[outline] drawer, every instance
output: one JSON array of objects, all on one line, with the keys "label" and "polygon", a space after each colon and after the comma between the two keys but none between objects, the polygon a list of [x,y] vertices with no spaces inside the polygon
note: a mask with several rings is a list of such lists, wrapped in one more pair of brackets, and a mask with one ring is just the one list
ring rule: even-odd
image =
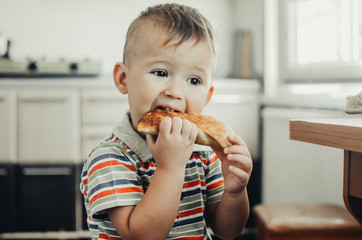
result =
[{"label": "drawer", "polygon": [[128,108],[128,103],[127,96],[123,95],[115,88],[99,89],[88,89],[82,91],[82,123],[117,123],[121,121],[124,114]]},{"label": "drawer", "polygon": [[111,124],[102,124],[104,125],[99,125],[83,126],[82,131],[82,147],[81,154],[82,160],[85,160],[97,144],[104,139],[110,134],[112,130],[115,126]]}]

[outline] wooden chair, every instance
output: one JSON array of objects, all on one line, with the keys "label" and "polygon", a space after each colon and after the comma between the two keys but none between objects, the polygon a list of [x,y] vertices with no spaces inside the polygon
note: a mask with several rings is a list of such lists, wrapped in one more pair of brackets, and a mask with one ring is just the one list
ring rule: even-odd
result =
[{"label": "wooden chair", "polygon": [[362,227],[350,214],[345,208],[331,205],[271,205],[261,204],[256,206],[252,210],[252,214],[254,214],[256,221],[256,235],[258,240],[362,240]]}]

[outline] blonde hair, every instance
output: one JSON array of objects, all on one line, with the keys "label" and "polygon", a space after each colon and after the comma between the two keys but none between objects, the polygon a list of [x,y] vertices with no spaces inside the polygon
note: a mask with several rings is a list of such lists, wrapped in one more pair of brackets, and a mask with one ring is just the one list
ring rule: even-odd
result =
[{"label": "blonde hair", "polygon": [[141,14],[130,24],[126,37],[126,42],[124,48],[123,59],[124,63],[128,58],[130,54],[130,43],[142,25],[146,20],[150,20],[169,36],[168,40],[163,44],[166,45],[172,40],[177,39],[176,46],[180,45],[184,42],[191,39],[195,40],[195,44],[201,41],[206,40],[209,44],[215,54],[216,54],[213,32],[213,29],[209,21],[204,17],[201,14],[198,10],[191,7],[186,6],[174,3],[163,4],[152,6],[141,12]]}]

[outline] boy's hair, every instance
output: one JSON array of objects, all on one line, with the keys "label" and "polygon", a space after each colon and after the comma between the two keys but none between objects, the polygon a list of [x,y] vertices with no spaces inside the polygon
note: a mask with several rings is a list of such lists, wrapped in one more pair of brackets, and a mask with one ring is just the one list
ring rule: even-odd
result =
[{"label": "boy's hair", "polygon": [[164,32],[170,36],[164,45],[166,45],[172,40],[176,39],[180,40],[174,45],[177,46],[190,39],[195,39],[195,44],[205,39],[208,42],[214,53],[216,53],[213,33],[213,29],[210,23],[206,18],[202,16],[200,12],[194,8],[174,3],[162,4],[149,7],[139,15],[139,17],[134,20],[129,27],[126,38],[126,42],[124,48],[123,59],[124,63],[128,58],[130,54],[130,49],[129,45],[133,38],[146,20],[151,20]]}]

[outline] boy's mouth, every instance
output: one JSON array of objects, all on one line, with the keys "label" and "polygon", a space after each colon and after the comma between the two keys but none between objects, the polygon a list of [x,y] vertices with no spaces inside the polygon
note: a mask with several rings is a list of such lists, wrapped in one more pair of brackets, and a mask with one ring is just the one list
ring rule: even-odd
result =
[{"label": "boy's mouth", "polygon": [[167,107],[160,106],[156,106],[158,107],[155,107],[152,111],[156,109],[158,109],[174,112],[181,112],[181,111]]},{"label": "boy's mouth", "polygon": [[[167,107],[163,106],[157,106],[153,108],[149,111],[151,112],[156,111],[154,110],[159,109],[167,111],[176,112],[182,113],[181,111]],[[142,118],[138,121],[139,124],[140,120],[141,122],[143,118]]]}]

